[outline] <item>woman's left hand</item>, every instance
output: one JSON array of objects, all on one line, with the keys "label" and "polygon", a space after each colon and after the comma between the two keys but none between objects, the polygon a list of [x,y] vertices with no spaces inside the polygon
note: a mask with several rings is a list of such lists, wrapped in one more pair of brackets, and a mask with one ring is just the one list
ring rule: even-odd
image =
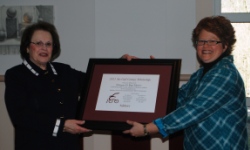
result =
[{"label": "woman's left hand", "polygon": [[91,132],[92,130],[85,128],[80,125],[82,125],[86,122],[82,120],[69,119],[65,121],[63,132],[67,132],[73,134],[78,134],[82,133]]}]

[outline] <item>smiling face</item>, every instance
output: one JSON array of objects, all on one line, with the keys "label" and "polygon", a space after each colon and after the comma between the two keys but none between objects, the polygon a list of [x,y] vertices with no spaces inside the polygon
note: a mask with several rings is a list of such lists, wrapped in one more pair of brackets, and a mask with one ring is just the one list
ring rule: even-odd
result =
[{"label": "smiling face", "polygon": [[[46,65],[51,59],[53,47],[51,44],[50,47],[48,43],[53,43],[52,37],[50,33],[46,31],[42,30],[38,30],[34,32],[30,42],[31,42],[29,46],[27,48],[27,53],[29,53],[29,57],[32,62],[41,68],[41,69],[46,70]],[[42,42],[44,44],[41,44]],[[39,42],[40,44],[38,44]]]},{"label": "smiling face", "polygon": [[[197,54],[200,60],[204,63],[210,63],[214,61],[220,57],[227,48],[226,44],[223,49],[223,47],[222,43],[219,43],[215,45],[211,46],[209,46],[206,42],[205,44],[200,46],[198,45],[196,46]],[[209,40],[220,41],[220,39],[214,34],[203,29],[200,33],[198,38],[199,40],[203,40],[207,41]]]}]

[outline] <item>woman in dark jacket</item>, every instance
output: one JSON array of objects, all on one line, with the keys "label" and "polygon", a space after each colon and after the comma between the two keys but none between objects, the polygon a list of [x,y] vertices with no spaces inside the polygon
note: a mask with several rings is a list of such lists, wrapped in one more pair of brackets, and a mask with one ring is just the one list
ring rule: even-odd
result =
[{"label": "woman in dark jacket", "polygon": [[58,34],[54,25],[44,22],[39,22],[26,28],[21,39],[20,52],[23,62],[23,63],[12,68],[6,71],[5,78],[6,89],[5,92],[5,100],[7,109],[15,130],[15,150],[76,150],[80,149],[81,145],[79,133],[89,132],[90,130],[82,127],[85,121],[74,119],[76,116],[77,105],[79,101],[79,94],[84,84],[85,73],[73,69],[68,65],[60,63],[51,62],[60,55],[60,43]]}]

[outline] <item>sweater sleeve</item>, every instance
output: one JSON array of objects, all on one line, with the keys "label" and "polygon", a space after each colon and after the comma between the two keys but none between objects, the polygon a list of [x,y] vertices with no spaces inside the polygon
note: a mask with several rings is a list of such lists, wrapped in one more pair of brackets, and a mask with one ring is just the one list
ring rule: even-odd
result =
[{"label": "sweater sleeve", "polygon": [[169,114],[161,118],[156,119],[155,122],[161,132],[160,133],[164,136],[168,135],[177,131],[181,130],[198,123],[210,116],[214,113],[219,109],[228,103],[230,99],[234,96],[233,93],[235,93],[235,88],[237,85],[238,76],[234,72],[227,69],[216,69],[201,80],[199,84],[198,84],[187,94],[182,98],[183,104],[179,106],[176,110]]}]

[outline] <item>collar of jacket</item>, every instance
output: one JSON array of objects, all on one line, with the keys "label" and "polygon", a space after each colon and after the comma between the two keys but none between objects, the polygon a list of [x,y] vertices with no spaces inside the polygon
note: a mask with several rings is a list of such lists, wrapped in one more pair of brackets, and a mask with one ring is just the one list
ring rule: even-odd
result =
[{"label": "collar of jacket", "polygon": [[[28,68],[34,75],[39,76],[39,74],[41,74],[45,71],[43,70],[37,66],[32,62],[28,59],[24,59],[23,62],[24,66]],[[58,74],[53,65],[51,64],[53,63],[48,62],[47,65],[47,70],[50,71],[50,70],[52,71],[54,75],[58,75]]]}]

